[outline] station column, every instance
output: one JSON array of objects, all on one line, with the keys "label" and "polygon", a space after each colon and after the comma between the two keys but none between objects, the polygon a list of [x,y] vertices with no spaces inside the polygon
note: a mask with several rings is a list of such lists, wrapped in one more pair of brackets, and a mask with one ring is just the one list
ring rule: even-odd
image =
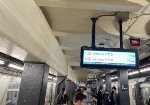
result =
[{"label": "station column", "polygon": [[66,79],[65,83],[65,87],[67,91],[68,97],[69,95],[69,99],[72,103],[73,102],[73,98],[76,86],[75,83],[68,79]]},{"label": "station column", "polygon": [[118,86],[119,92],[118,90],[119,100],[119,105],[130,105],[129,91],[128,78],[128,70],[119,70],[118,73]]},{"label": "station column", "polygon": [[22,78],[21,83],[19,94],[17,105],[44,105],[45,101],[46,90],[48,81],[49,70],[49,66],[48,65],[44,63],[30,62],[26,62],[24,66],[24,70],[22,74]]},{"label": "station column", "polygon": [[97,85],[97,89],[98,89],[102,86],[103,88],[103,78],[98,78]]},{"label": "station column", "polygon": [[57,76],[57,85],[56,89],[57,93],[56,91],[57,95],[58,95],[62,88],[65,88],[65,84],[66,76]]},{"label": "station column", "polygon": [[106,86],[106,90],[107,88],[110,92],[111,90],[111,75],[110,74],[106,74],[105,78],[107,79],[105,80]]}]

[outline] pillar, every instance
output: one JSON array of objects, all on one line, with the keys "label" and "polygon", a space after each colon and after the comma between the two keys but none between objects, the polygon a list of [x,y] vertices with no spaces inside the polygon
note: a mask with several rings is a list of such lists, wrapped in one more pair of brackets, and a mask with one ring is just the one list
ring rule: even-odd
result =
[{"label": "pillar", "polygon": [[119,91],[118,92],[119,98],[119,102],[120,104],[118,105],[130,105],[129,91],[128,78],[128,70],[119,70],[118,73],[118,87]]},{"label": "pillar", "polygon": [[46,90],[48,81],[49,70],[49,66],[48,65],[44,63],[30,62],[26,62],[24,66],[24,70],[22,74],[21,86],[20,87],[19,96],[18,100],[17,105],[44,105],[45,101]]},{"label": "pillar", "polygon": [[106,74],[105,77],[106,81],[105,79],[106,86],[106,90],[107,88],[110,92],[111,90],[111,75],[110,74]]}]

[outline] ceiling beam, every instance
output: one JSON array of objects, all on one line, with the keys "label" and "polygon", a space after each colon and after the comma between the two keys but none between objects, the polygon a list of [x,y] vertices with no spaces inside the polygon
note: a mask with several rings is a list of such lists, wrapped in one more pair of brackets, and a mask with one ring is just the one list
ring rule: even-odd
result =
[{"label": "ceiling beam", "polygon": [[80,36],[84,35],[91,36],[91,33],[77,33],[65,32],[57,31],[53,30],[52,32],[54,36]]},{"label": "ceiling beam", "polygon": [[70,66],[75,66],[80,67],[80,62],[70,62]]},{"label": "ceiling beam", "polygon": [[88,0],[89,1],[81,0],[35,0],[36,4],[39,6],[53,7],[62,8],[66,8],[81,9],[96,10],[112,11],[127,11],[134,12],[139,11],[142,7],[142,6],[136,3],[131,2],[123,0],[110,2],[111,1],[107,2],[109,1],[98,1],[90,0],[92,1]]},{"label": "ceiling beam", "polygon": [[60,46],[61,49],[64,50],[75,50],[75,48],[69,47]]},{"label": "ceiling beam", "polygon": [[[57,72],[61,72],[64,75],[66,75],[66,70],[68,69],[67,62],[67,61],[62,51],[61,50],[57,41],[53,35],[51,30],[45,19],[45,18],[42,13],[36,5],[35,7],[35,2],[31,0],[28,2],[25,0],[13,0],[13,2],[9,0],[0,0],[0,9],[1,13],[0,18],[0,34],[5,37],[13,43],[25,50],[30,54],[34,56],[42,62],[43,62],[47,63],[50,67],[54,68]],[[24,4],[25,8],[22,7]],[[19,63],[20,61],[22,65],[22,63],[20,60]],[[16,59],[12,60],[15,61],[15,60]]]}]

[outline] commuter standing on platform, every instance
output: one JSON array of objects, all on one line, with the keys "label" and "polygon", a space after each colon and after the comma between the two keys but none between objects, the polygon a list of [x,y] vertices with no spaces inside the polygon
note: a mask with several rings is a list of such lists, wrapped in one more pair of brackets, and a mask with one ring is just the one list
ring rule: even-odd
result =
[{"label": "commuter standing on platform", "polygon": [[69,98],[67,94],[66,95],[66,90],[67,89],[63,88],[57,97],[57,105],[67,105],[67,103],[69,100]]},{"label": "commuter standing on platform", "polygon": [[106,89],[104,94],[103,95],[103,101],[104,105],[111,105],[110,94],[108,89]]},{"label": "commuter standing on platform", "polygon": [[111,101],[111,105],[117,105],[118,103],[118,95],[116,91],[116,87],[112,87],[111,98],[110,97]]},{"label": "commuter standing on platform", "polygon": [[86,105],[93,105],[93,98],[91,94],[91,88],[86,88],[86,92],[85,90],[84,94],[86,97]]},{"label": "commuter standing on platform", "polygon": [[102,105],[103,97],[103,87],[101,86],[98,92],[97,97],[97,105]]},{"label": "commuter standing on platform", "polygon": [[83,93],[79,92],[76,94],[75,95],[73,100],[73,104],[76,105],[86,105],[86,101],[85,103],[86,97]]}]

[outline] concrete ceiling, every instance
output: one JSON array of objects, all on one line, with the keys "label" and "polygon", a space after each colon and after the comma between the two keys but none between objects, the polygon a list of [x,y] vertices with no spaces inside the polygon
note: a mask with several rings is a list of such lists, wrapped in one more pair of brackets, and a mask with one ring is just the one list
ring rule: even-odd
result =
[{"label": "concrete ceiling", "polygon": [[[81,67],[79,71],[79,67],[78,69],[80,62],[80,48],[85,45],[90,46],[91,44],[91,30],[92,24],[90,19],[91,17],[95,17],[104,14],[112,14],[117,11],[126,12],[126,11],[130,12],[130,19],[127,21],[123,23],[124,41],[124,48],[135,48],[139,49],[139,53],[142,49],[143,52],[140,53],[140,57],[141,59],[147,56],[149,56],[150,48],[145,43],[149,43],[150,35],[150,29],[149,31],[150,23],[150,5],[148,1],[144,0],[35,0],[35,3],[40,7],[48,22],[53,31],[53,33],[55,36],[63,52],[68,60],[70,65],[73,67],[77,67],[78,68],[73,68],[74,70],[78,70],[79,73],[84,75],[83,77],[85,78],[85,73],[86,75],[90,72],[80,73]],[[115,17],[106,17],[99,19],[96,26],[96,46],[108,48],[117,47],[119,47],[119,36],[118,25]],[[133,37],[142,38],[141,43],[142,43],[140,47],[134,47],[130,46],[129,41],[129,37]],[[98,45],[100,44],[105,44],[102,46]],[[82,75],[78,76],[82,78]]]},{"label": "concrete ceiling", "polygon": [[[34,56],[30,54],[26,51],[18,46],[9,40],[5,38],[7,37],[5,37],[0,34],[0,52],[4,53],[5,54],[9,55],[20,60],[25,61],[33,61],[37,62],[41,60],[39,59]],[[54,69],[50,67],[49,72],[49,73],[57,76],[57,75],[61,76],[59,75],[63,75],[61,74],[57,72],[56,73],[56,69],[55,71]]]}]

